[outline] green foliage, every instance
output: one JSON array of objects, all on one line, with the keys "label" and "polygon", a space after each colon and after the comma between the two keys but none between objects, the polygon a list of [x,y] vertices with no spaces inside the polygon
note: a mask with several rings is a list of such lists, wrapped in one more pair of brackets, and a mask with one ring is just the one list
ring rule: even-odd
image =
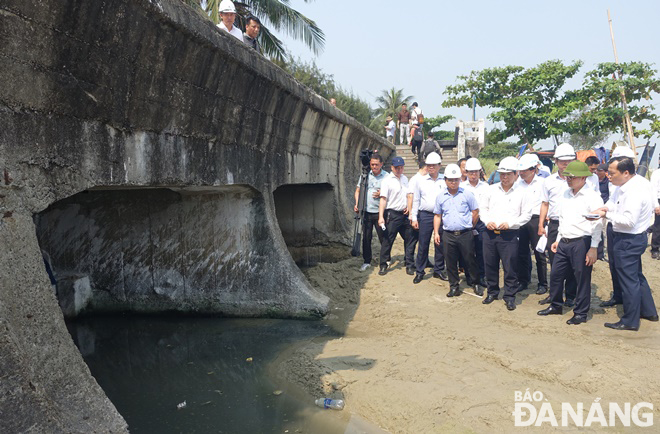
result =
[{"label": "green foliage", "polygon": [[[277,62],[278,65],[289,72],[299,81],[326,99],[335,98],[337,102],[337,107],[364,125],[369,127],[373,122],[372,110],[368,103],[357,96],[351,91],[344,90],[343,88],[336,84],[332,75],[324,73],[314,62],[307,63],[292,58],[284,62]],[[377,134],[382,134],[382,125],[380,128],[374,130]]]},{"label": "green foliage", "polygon": [[510,156],[517,156],[520,147],[517,143],[509,142],[500,142],[486,145],[482,150],[479,155],[479,159],[492,159],[498,161],[505,157]]},{"label": "green foliage", "polygon": [[564,93],[562,89],[567,80],[576,74],[583,62],[577,61],[570,65],[564,65],[560,60],[551,60],[532,68],[526,69],[520,66],[510,66],[490,68],[479,71],[472,71],[469,76],[458,76],[462,83],[447,87],[444,93],[449,98],[443,103],[443,107],[471,107],[474,95],[478,105],[499,109],[489,115],[490,120],[503,123],[504,128],[500,129],[498,136],[501,140],[514,136],[519,136],[519,143],[533,143],[564,131],[563,122],[566,116],[579,107],[578,98],[573,94]]},{"label": "green foliage", "polygon": [[455,131],[441,130],[436,130],[432,133],[434,133],[434,139],[437,140],[454,140],[455,136]]},{"label": "green foliage", "polygon": [[395,89],[394,87],[390,89],[381,91],[381,96],[375,98],[378,106],[374,111],[377,116],[382,117],[384,122],[385,117],[389,115],[395,118],[400,110],[403,103],[409,104],[413,97],[414,96],[403,96],[403,89]]},{"label": "green foliage", "polygon": [[657,114],[653,113],[654,106],[649,103],[653,93],[660,94],[660,80],[651,64],[640,62],[626,62],[618,65],[614,63],[602,63],[597,65],[596,69],[586,74],[582,88],[574,93],[584,107],[583,111],[570,124],[570,131],[580,134],[589,135],[623,131],[623,121],[624,111],[621,104],[621,91],[624,90],[630,117],[633,124],[639,124],[646,121],[650,122],[650,127],[645,129],[638,128],[634,132],[635,136],[641,136],[649,138],[653,135],[660,133],[660,119]]},{"label": "green foliage", "polygon": [[[259,39],[265,54],[282,62],[286,56],[286,50],[282,41],[274,35],[271,29],[284,32],[295,39],[303,41],[316,56],[323,51],[325,40],[325,35],[315,22],[289,6],[289,0],[244,0],[243,2],[233,1],[237,10],[236,25],[244,31],[246,18],[251,15],[258,17],[262,23]],[[221,0],[181,0],[185,3],[195,8],[203,9],[209,17],[215,24],[219,24],[221,20],[218,9]],[[309,2],[314,0],[304,0]]]},{"label": "green foliage", "polygon": [[[451,120],[455,117],[451,115],[445,115],[443,116],[429,117],[425,118],[423,125],[423,130],[425,137],[428,136],[428,133],[435,128],[437,128]],[[434,136],[436,140],[452,140],[454,137],[454,131],[434,131]],[[446,137],[450,132],[452,137],[448,138],[440,138],[440,136]]]}]

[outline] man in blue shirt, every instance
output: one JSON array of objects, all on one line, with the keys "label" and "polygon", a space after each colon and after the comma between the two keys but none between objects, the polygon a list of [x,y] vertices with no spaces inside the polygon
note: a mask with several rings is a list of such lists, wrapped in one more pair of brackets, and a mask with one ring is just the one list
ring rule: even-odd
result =
[{"label": "man in blue shirt", "polygon": [[[364,261],[359,271],[365,271],[371,266],[372,256],[372,242],[373,228],[375,228],[378,236],[379,241],[382,245],[384,233],[378,224],[378,216],[380,197],[380,188],[381,182],[389,173],[382,170],[383,160],[380,154],[374,153],[371,158],[370,163],[371,170],[368,175],[366,201],[366,206],[363,221],[363,228],[362,249]],[[361,175],[355,191],[355,201],[354,212],[359,212],[358,207],[360,188],[363,180]]]},{"label": "man in blue shirt", "polygon": [[447,188],[440,193],[436,198],[434,213],[434,243],[439,246],[442,237],[445,261],[450,287],[447,297],[460,296],[458,266],[459,258],[464,258],[466,265],[465,274],[469,285],[474,287],[474,293],[482,297],[483,289],[478,286],[479,277],[475,256],[472,230],[479,218],[479,211],[476,198],[472,193],[463,189],[460,185],[462,175],[460,167],[455,164],[449,164],[445,171],[445,181]]}]

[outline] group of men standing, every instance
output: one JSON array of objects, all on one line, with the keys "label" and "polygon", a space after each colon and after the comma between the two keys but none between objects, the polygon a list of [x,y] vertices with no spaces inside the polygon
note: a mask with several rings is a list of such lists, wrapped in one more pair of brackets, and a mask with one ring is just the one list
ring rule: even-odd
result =
[{"label": "group of men standing", "polygon": [[[556,148],[554,157],[558,170],[555,174],[540,170],[541,164],[536,154],[525,154],[521,158],[507,157],[501,160],[498,167],[500,182],[489,185],[481,179],[482,167],[477,158],[466,159],[463,172],[458,165],[449,164],[441,175],[441,156],[431,152],[420,165],[419,172],[409,180],[403,173],[404,159],[396,156],[392,161],[392,174],[382,171],[382,158],[376,153],[371,160],[364,227],[362,272],[370,267],[372,230],[374,223],[381,243],[379,274],[384,276],[388,270],[392,245],[398,233],[404,240],[406,273],[414,275],[413,284],[421,283],[425,276],[425,269],[432,265],[433,278],[449,281],[449,297],[461,296],[459,268],[464,270],[467,283],[479,297],[488,290],[482,304],[490,304],[501,296],[509,311],[516,309],[516,293],[529,289],[532,268],[531,251],[535,254],[538,283],[536,294],[549,294],[538,303],[550,305],[537,313],[541,316],[563,314],[563,307],[573,308],[573,315],[566,324],[576,325],[586,322],[591,300],[591,275],[594,264],[599,257],[604,217],[608,222],[607,240],[610,268],[614,291],[611,299],[600,304],[603,308],[623,304],[624,314],[619,322],[604,325],[617,330],[638,330],[641,319],[658,322],[658,316],[648,283],[642,272],[641,257],[647,246],[647,232],[654,213],[656,225],[660,220],[660,189],[653,190],[650,182],[636,173],[630,148],[615,152],[607,167],[608,200],[604,200],[602,167],[578,161],[572,145],[562,144]],[[434,245],[434,259],[431,265],[428,257],[431,241]],[[499,285],[500,266],[503,272],[503,286]],[[552,268],[548,279],[548,261]],[[360,188],[358,183],[355,211]]]},{"label": "group of men standing", "polygon": [[257,40],[261,27],[261,22],[257,17],[253,16],[247,17],[245,23],[245,34],[239,28],[234,25],[236,16],[236,9],[234,3],[230,0],[222,0],[219,5],[219,13],[222,21],[216,26],[225,31],[247,45],[251,47],[261,54],[263,54],[261,46]]}]

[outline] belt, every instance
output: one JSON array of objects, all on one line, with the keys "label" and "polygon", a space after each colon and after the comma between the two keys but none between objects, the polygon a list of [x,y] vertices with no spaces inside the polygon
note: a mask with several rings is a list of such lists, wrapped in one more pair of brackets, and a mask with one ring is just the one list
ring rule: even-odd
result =
[{"label": "belt", "polygon": [[387,212],[390,213],[403,214],[404,212],[403,210],[401,211],[396,210],[392,209],[387,209]]},{"label": "belt", "polygon": [[564,243],[570,243],[578,241],[581,241],[592,237],[588,236],[581,236],[583,237],[571,238],[561,238],[561,240],[560,241]]},{"label": "belt", "polygon": [[445,229],[444,228],[443,233],[448,234],[446,233],[451,234],[457,236],[472,230],[471,228],[467,229],[464,229],[460,230],[452,231]]}]

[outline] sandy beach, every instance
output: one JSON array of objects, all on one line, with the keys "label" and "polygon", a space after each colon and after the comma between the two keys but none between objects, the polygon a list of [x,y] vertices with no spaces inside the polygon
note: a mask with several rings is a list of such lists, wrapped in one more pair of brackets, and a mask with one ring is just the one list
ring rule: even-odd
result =
[{"label": "sandy beach", "polygon": [[[610,297],[611,283],[607,262],[598,261],[593,271],[591,312],[587,323],[571,327],[564,322],[572,316],[566,307],[562,316],[538,317],[539,300],[544,297],[533,293],[536,286],[535,273],[529,290],[517,295],[517,310],[509,312],[501,299],[487,306],[467,288],[461,297],[447,298],[448,284],[427,274],[423,282],[413,286],[412,277],[404,273],[402,242],[398,240],[393,251],[393,264],[386,276],[379,276],[375,266],[360,274],[361,257],[330,264],[322,264],[304,271],[312,285],[332,299],[330,313],[326,319],[335,332],[299,347],[279,364],[280,375],[313,395],[340,397],[346,400],[346,412],[357,415],[392,433],[479,432],[511,432],[516,429],[513,415],[517,392],[543,393],[542,401],[530,403],[540,410],[543,401],[551,404],[559,425],[556,429],[548,421],[534,430],[541,432],[578,429],[596,432],[652,432],[655,428],[626,427],[617,420],[616,428],[606,427],[592,418],[590,428],[577,428],[570,418],[567,428],[561,428],[561,403],[570,403],[574,409],[583,402],[585,424],[593,402],[601,403],[608,421],[608,405],[645,402],[653,404],[652,414],[660,425],[660,324],[643,320],[639,332],[615,331],[604,327],[603,322],[617,322],[623,307],[604,309],[597,305]],[[644,270],[657,303],[660,299],[660,262],[652,260],[648,251],[644,256]]]}]

